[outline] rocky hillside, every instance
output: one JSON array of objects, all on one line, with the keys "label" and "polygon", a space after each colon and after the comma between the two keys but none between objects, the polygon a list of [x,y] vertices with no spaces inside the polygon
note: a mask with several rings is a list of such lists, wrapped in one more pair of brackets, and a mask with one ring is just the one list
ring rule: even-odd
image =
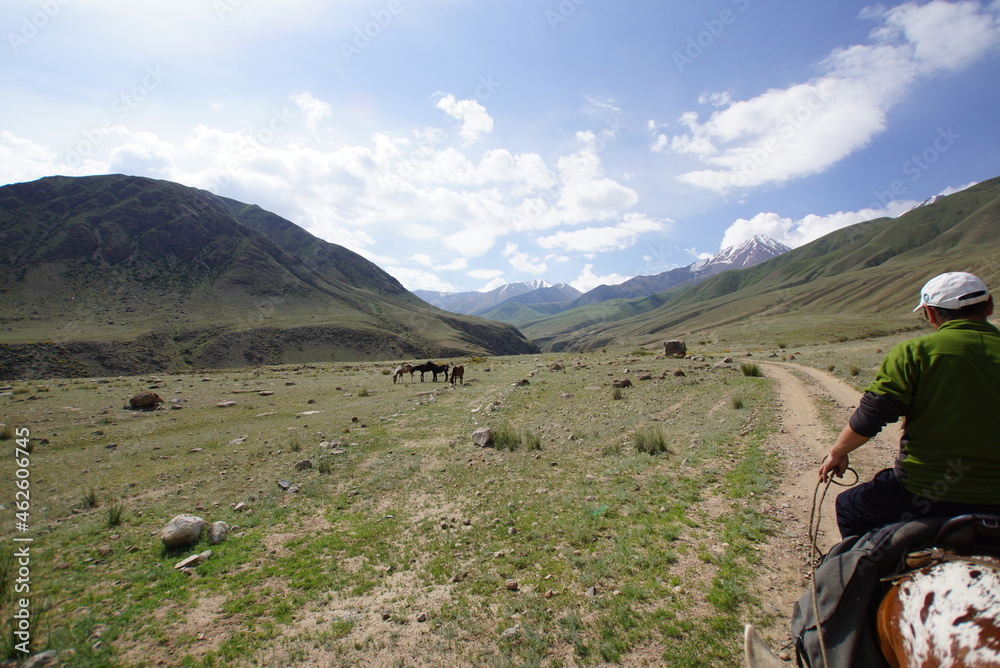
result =
[{"label": "rocky hillside", "polygon": [[142,372],[187,367],[337,360],[414,358],[533,352],[537,348],[509,325],[444,312],[421,301],[380,268],[345,248],[317,239],[294,224],[260,208],[166,181],[119,175],[51,178],[0,187],[0,377]]}]

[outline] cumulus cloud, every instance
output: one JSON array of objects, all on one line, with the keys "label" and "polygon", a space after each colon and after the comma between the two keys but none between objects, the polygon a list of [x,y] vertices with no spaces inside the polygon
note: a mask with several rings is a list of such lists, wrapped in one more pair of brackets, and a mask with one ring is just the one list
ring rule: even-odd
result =
[{"label": "cumulus cloud", "polygon": [[459,134],[462,138],[462,143],[467,146],[476,142],[485,134],[491,133],[494,127],[493,120],[482,105],[475,100],[457,100],[453,94],[447,94],[440,98],[436,106],[452,118],[460,122]]},{"label": "cumulus cloud", "polygon": [[895,201],[883,208],[867,208],[852,212],[838,212],[826,215],[810,214],[802,218],[796,219],[785,217],[773,212],[761,212],[749,219],[738,219],[724,233],[720,248],[725,248],[737,245],[757,234],[770,237],[792,248],[803,245],[841,228],[882,217],[895,217],[916,205],[916,201]]},{"label": "cumulus cloud", "polygon": [[638,214],[628,214],[618,225],[601,227],[591,227],[570,231],[561,231],[549,236],[539,238],[536,243],[542,248],[589,253],[596,253],[620,250],[634,246],[641,234],[649,232],[660,232],[666,228],[663,223]]},{"label": "cumulus cloud", "polygon": [[919,80],[949,70],[961,68],[981,58],[1000,44],[1000,4],[985,7],[979,2],[933,0],[927,4],[906,3],[891,9],[877,8],[866,11],[865,17],[882,22],[871,34],[871,42],[833,51],[820,65],[822,74],[807,82],[769,90],[753,98],[732,102],[727,94],[704,95],[701,102],[722,107],[703,121],[696,112],[687,112],[679,118],[686,131],[671,138],[672,150],[696,157],[709,167],[680,175],[681,181],[721,193],[740,188],[783,182],[822,171],[861,148],[885,128],[887,114]]},{"label": "cumulus cloud", "polygon": [[305,121],[309,131],[314,132],[317,128],[319,122],[324,119],[332,116],[332,111],[329,104],[320,100],[308,92],[305,92],[290,96],[303,115]]},{"label": "cumulus cloud", "polygon": [[502,252],[502,255],[507,258],[512,267],[517,270],[526,273],[537,275],[543,274],[547,271],[548,267],[546,263],[523,252],[519,251],[518,244],[509,241]]},{"label": "cumulus cloud", "polygon": [[593,273],[593,264],[586,264],[577,278],[570,282],[571,286],[582,292],[587,292],[601,285],[615,285],[623,282],[632,277],[622,276],[616,273],[600,276]]}]

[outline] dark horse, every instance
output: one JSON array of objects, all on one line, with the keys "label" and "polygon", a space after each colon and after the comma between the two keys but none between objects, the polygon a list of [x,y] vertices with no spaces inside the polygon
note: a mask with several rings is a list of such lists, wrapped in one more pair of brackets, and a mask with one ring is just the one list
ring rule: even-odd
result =
[{"label": "dark horse", "polygon": [[437,382],[437,377],[439,373],[443,373],[445,382],[449,381],[449,364],[439,364],[429,361],[423,364],[414,366],[412,371],[421,373],[420,374],[421,383],[424,381],[424,372],[431,372],[433,377],[433,382]]}]

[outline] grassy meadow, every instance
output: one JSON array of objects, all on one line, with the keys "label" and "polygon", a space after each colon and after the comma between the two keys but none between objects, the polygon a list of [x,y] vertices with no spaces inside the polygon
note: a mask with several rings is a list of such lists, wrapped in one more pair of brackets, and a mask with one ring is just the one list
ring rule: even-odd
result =
[{"label": "grassy meadow", "polygon": [[[19,429],[30,429],[30,531],[15,534],[13,456],[0,459],[3,536],[31,536],[32,649],[57,649],[64,666],[587,666],[610,665],[732,666],[740,660],[743,624],[774,625],[777,610],[755,583],[761,544],[782,527],[765,512],[781,461],[765,445],[775,425],[773,385],[752,363],[773,353],[760,350],[717,368],[727,352],[693,349],[705,359],[663,359],[642,348],[490,358],[463,358],[466,384],[452,388],[440,379],[392,384],[393,363],[308,364],[175,375],[14,382],[0,389],[1,447],[13,453]],[[227,541],[169,553],[156,534],[172,517],[183,512],[234,526]],[[863,348],[811,350],[797,359],[866,383],[877,360],[869,341]],[[4,606],[0,661],[15,657],[10,600],[17,569],[5,540],[0,562]],[[168,402],[158,411],[127,410],[127,398],[149,388]],[[470,436],[480,426],[496,430],[494,446],[477,447]],[[211,557],[188,572],[174,567],[183,558],[211,549]],[[614,391],[610,381],[628,377],[634,387]]]}]

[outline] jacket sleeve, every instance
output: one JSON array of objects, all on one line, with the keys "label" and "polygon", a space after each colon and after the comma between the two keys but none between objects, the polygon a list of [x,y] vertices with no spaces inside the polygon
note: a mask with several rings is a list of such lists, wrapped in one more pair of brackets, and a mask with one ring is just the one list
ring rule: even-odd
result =
[{"label": "jacket sleeve", "polygon": [[890,395],[866,391],[863,395],[856,410],[847,423],[857,434],[871,438],[878,434],[885,425],[895,422],[906,413],[907,406]]}]

